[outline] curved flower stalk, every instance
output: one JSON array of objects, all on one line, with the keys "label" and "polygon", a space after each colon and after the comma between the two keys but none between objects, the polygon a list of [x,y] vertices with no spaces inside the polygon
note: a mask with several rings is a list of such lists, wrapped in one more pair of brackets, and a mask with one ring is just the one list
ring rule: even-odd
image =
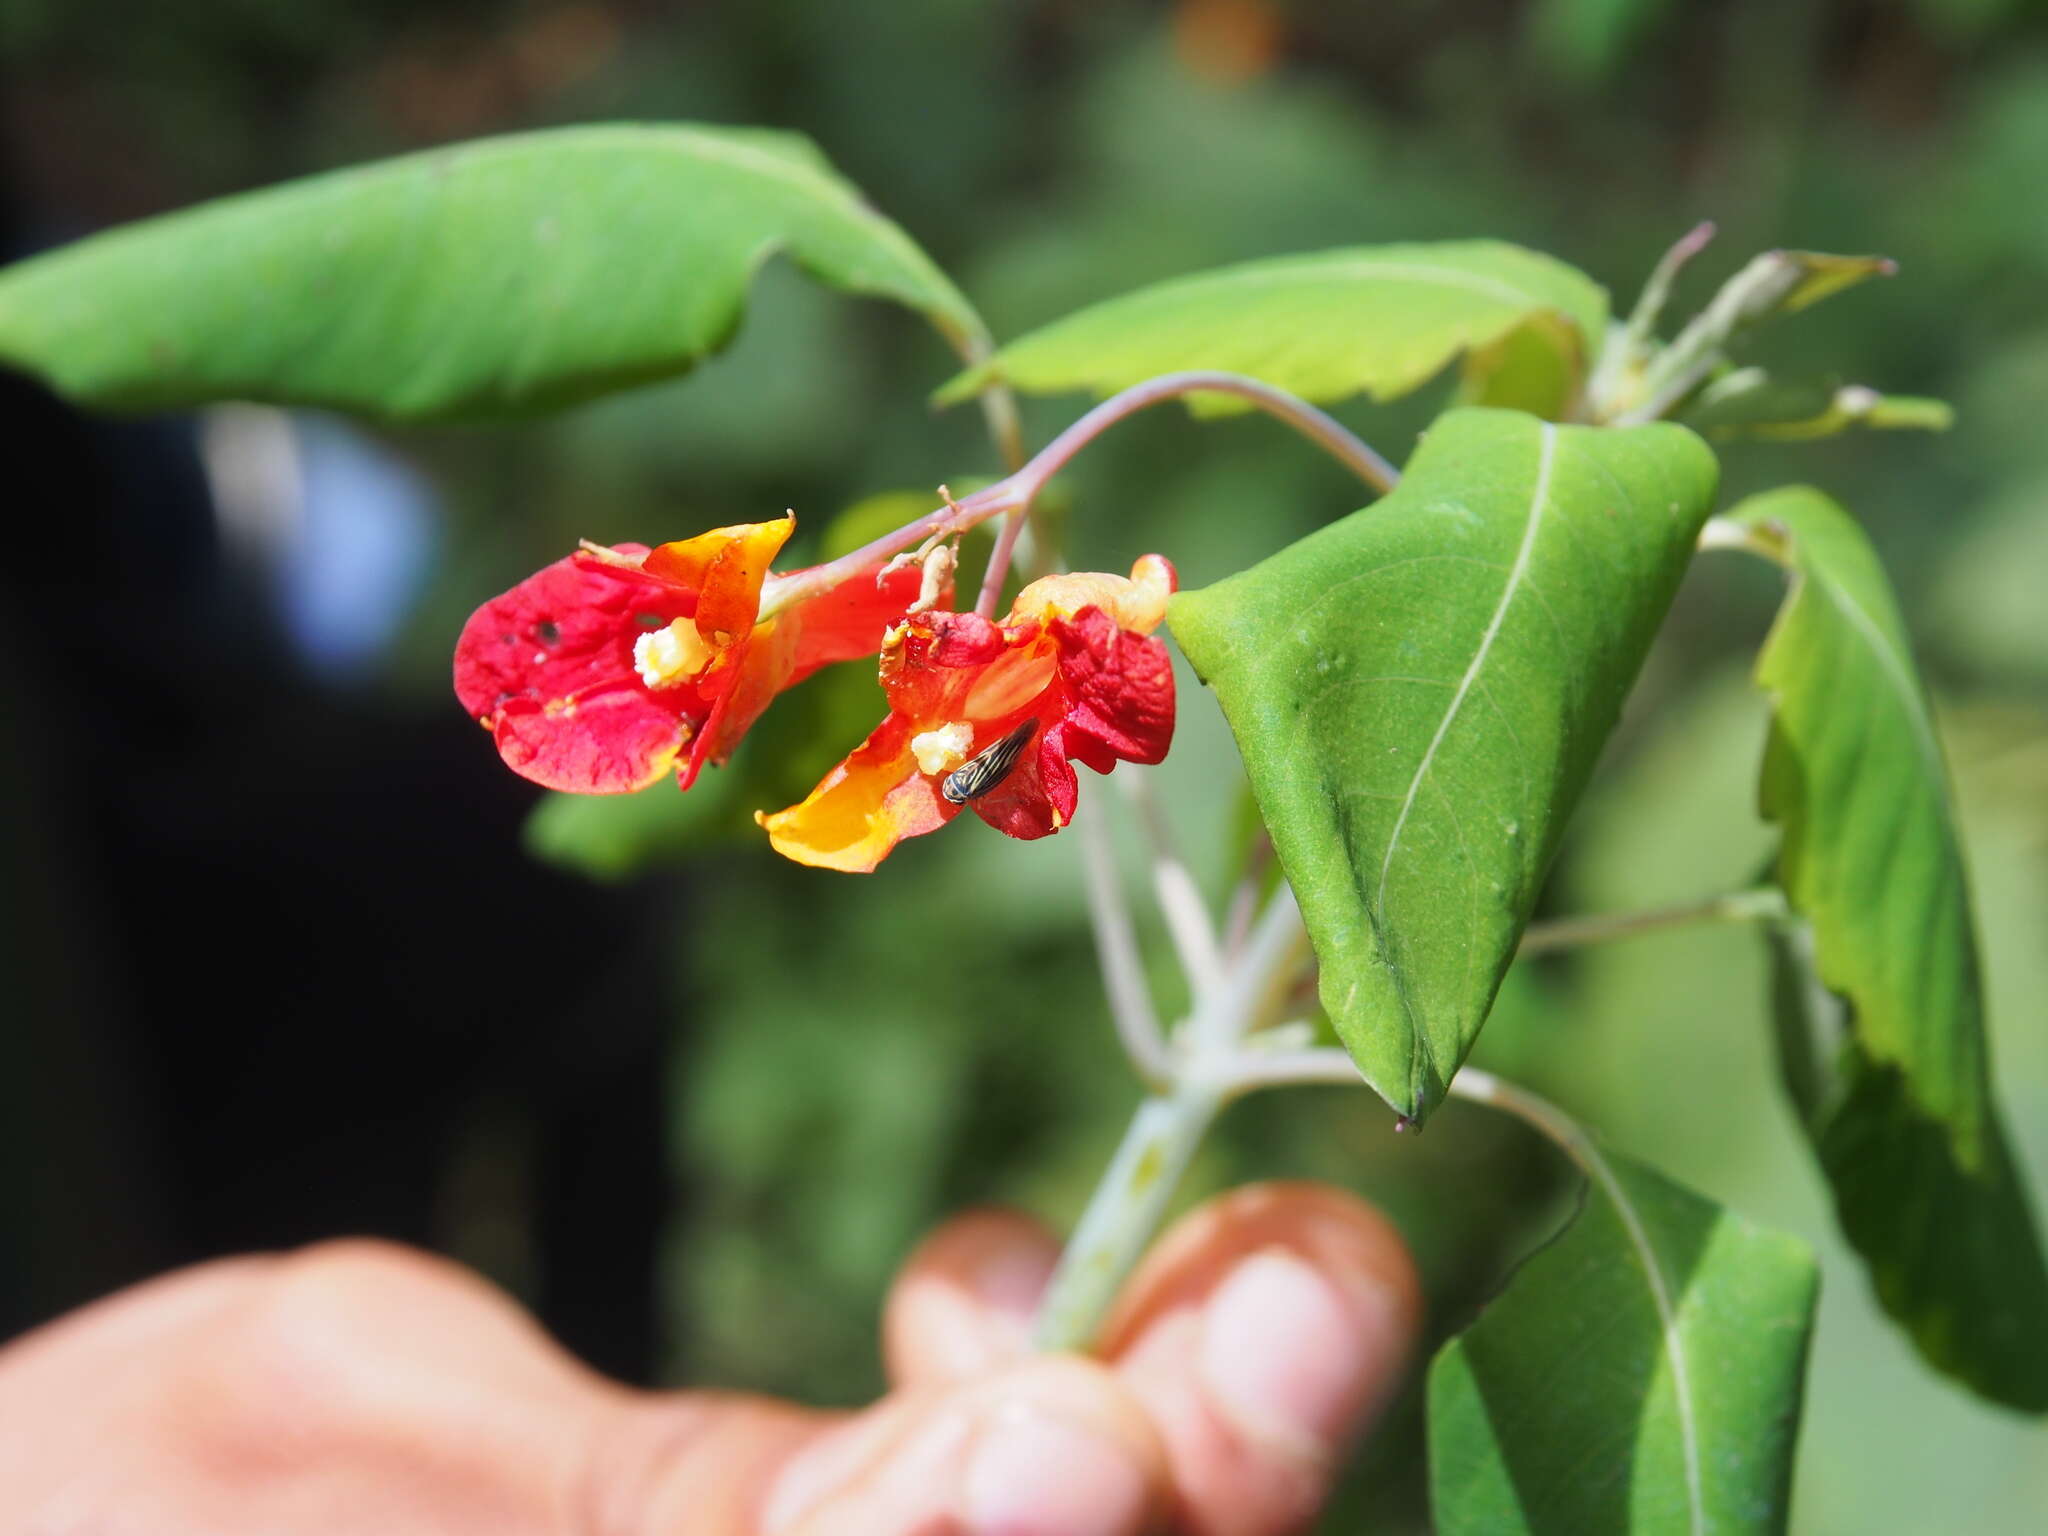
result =
[{"label": "curved flower stalk", "polygon": [[767,522],[729,526],[656,547],[587,545],[477,609],[464,628],[454,657],[454,689],[465,708],[492,734],[502,758],[516,772],[549,788],[585,794],[627,793],[649,787],[673,768],[687,790],[705,763],[722,763],[776,694],[829,663],[874,654],[887,628],[918,595],[922,573],[917,567],[887,570],[881,562],[764,619],[758,617],[767,569],[794,529],[793,515]]},{"label": "curved flower stalk", "polygon": [[807,865],[859,872],[873,870],[903,838],[930,833],[968,808],[1009,837],[1032,840],[1057,831],[1072,819],[1079,793],[1072,761],[1106,775],[1118,761],[1158,763],[1170,745],[1175,707],[1170,661],[1164,643],[1153,636],[1176,584],[1173,568],[1162,556],[1146,555],[1126,578],[1097,573],[1054,575],[1026,586],[1000,624],[972,613],[930,611],[912,614],[890,632],[882,650],[881,677],[891,710],[885,720],[800,803],[773,814],[756,814],[778,852]]}]

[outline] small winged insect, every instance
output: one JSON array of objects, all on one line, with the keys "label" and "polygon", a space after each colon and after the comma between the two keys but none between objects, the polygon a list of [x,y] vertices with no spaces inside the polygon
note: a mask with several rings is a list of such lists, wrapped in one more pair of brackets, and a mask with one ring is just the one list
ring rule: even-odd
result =
[{"label": "small winged insect", "polygon": [[1028,718],[1010,732],[949,774],[940,785],[943,799],[955,805],[962,805],[986,795],[998,787],[1012,772],[1022,751],[1037,729],[1038,721],[1034,718]]}]

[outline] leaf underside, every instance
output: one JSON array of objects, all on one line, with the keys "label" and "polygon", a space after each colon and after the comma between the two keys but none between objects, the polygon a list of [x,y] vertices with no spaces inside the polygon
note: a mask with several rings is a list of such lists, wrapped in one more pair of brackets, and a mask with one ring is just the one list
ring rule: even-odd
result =
[{"label": "leaf underside", "polygon": [[1790,567],[1793,585],[1756,668],[1774,708],[1760,791],[1764,813],[1784,830],[1777,877],[1810,930],[1797,954],[1780,939],[1778,1013],[1785,1080],[1831,1185],[1845,1234],[1869,1264],[1881,1303],[1910,1333],[1929,1362],[2006,1405],[2048,1412],[2048,1268],[1993,1099],[1973,918],[1944,761],[1893,593],[1865,536],[1844,510],[1817,491],[1797,487],[1746,500],[1732,514]]},{"label": "leaf underside", "polygon": [[[1361,393],[1384,400],[1420,387],[1462,354],[1471,353],[1468,397],[1476,402],[1562,411],[1604,337],[1608,307],[1604,290],[1576,270],[1545,256],[1500,242],[1470,241],[1354,248],[1256,261],[1160,283],[1089,307],[1009,344],[985,363],[959,376],[939,392],[940,403],[955,403],[998,381],[1035,394],[1085,390],[1104,395],[1163,373],[1192,369],[1244,372],[1312,401],[1330,402]],[[1206,395],[1193,399],[1198,410],[1218,414],[1251,408],[1230,396]]]},{"label": "leaf underside", "polygon": [[1716,488],[1716,463],[1699,439],[1677,426],[1604,429],[1553,426],[1516,412],[1464,409],[1436,422],[1396,492],[1220,584],[1174,598],[1168,621],[1186,656],[1220,699],[1317,952],[1322,1001],[1363,1074],[1394,1107],[1418,1122],[1435,1106],[1478,1031],[1524,927],[1558,839],[1683,573]]},{"label": "leaf underside", "polygon": [[84,404],[157,409],[228,398],[329,406],[400,420],[500,415],[549,407],[682,372],[726,343],[738,327],[752,273],[778,251],[822,283],[917,309],[963,352],[981,345],[982,325],[964,298],[899,227],[871,209],[800,135],[684,125],[610,125],[490,138],[285,184],[107,232],[0,271],[0,357]]},{"label": "leaf underside", "polygon": [[1427,1379],[1433,1514],[1441,1536],[1483,1536],[1520,1532],[1583,1536],[1775,1532],[1783,1529],[1817,1275],[1810,1253],[1793,1239],[1755,1226],[1641,1166],[1589,1148],[1589,1179],[1582,1208],[1568,1229],[1518,1270],[1508,1290],[1438,1354]]}]

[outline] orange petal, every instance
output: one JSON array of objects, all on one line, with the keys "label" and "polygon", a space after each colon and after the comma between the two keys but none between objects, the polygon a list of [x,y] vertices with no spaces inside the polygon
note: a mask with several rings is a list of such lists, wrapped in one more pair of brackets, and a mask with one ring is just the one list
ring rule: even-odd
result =
[{"label": "orange petal", "polygon": [[765,828],[776,851],[802,864],[850,872],[871,872],[903,838],[934,831],[959,812],[939,794],[938,781],[921,773],[909,747],[916,724],[893,713],[854,752],[831,770],[803,802],[772,814],[756,812],[756,821]]},{"label": "orange petal", "polygon": [[[789,685],[802,680],[824,665],[877,654],[885,631],[901,618],[920,591],[922,572],[913,564],[883,574],[879,563],[778,618],[780,622],[796,624],[798,635]],[[951,598],[949,587],[941,601]]]},{"label": "orange petal", "polygon": [[794,530],[795,518],[790,514],[770,522],[725,526],[685,540],[663,544],[647,554],[641,568],[653,576],[692,588],[699,594],[695,618],[700,637],[715,647],[729,646],[752,630],[759,609],[761,588],[771,562]]},{"label": "orange petal", "polygon": [[778,693],[796,680],[794,672],[799,626],[790,614],[757,624],[743,645],[730,650],[727,668],[707,681],[715,693],[711,712],[680,776],[683,789],[688,788],[705,762],[722,765]]}]

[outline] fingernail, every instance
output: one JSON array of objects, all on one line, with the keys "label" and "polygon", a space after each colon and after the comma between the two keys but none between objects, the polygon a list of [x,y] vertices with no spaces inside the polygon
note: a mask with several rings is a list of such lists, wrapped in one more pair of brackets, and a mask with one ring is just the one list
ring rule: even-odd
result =
[{"label": "fingernail", "polygon": [[1027,1319],[1035,1312],[1057,1260],[1057,1254],[1041,1250],[1012,1247],[1000,1250],[979,1266],[974,1275],[975,1292],[984,1305],[992,1310]]},{"label": "fingernail", "polygon": [[1205,1310],[1200,1368],[1216,1409],[1248,1436],[1310,1458],[1326,1459],[1348,1439],[1375,1388],[1392,1374],[1391,1354],[1400,1347],[1392,1296],[1363,1283],[1341,1294],[1329,1280],[1285,1249],[1271,1248],[1250,1255],[1214,1292]]},{"label": "fingernail", "polygon": [[969,1536],[1131,1536],[1142,1529],[1149,1501],[1146,1481],[1138,1466],[1111,1442],[1029,1408],[988,1425],[970,1465],[962,1498]]}]

